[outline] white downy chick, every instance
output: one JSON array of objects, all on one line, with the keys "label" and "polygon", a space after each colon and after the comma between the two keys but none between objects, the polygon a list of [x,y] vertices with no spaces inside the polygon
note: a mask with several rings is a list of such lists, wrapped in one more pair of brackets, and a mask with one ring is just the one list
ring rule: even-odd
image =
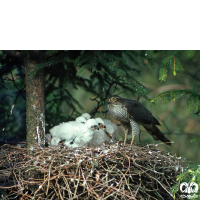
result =
[{"label": "white downy chick", "polygon": [[77,117],[75,121],[78,122],[83,123],[87,122],[86,121],[85,117],[81,116],[79,117]]},{"label": "white downy chick", "polygon": [[116,140],[115,138],[117,138],[119,133],[119,130],[116,124],[112,123],[111,121],[106,119],[96,118],[96,120],[98,123],[100,128],[104,128],[102,129],[105,130],[106,134],[110,136],[111,138]]},{"label": "white downy chick", "polygon": [[58,146],[58,144],[61,140],[61,139],[57,137],[53,137],[51,140],[51,146]]},{"label": "white downy chick", "polygon": [[95,118],[95,120],[96,120],[98,124],[100,129],[105,128],[105,124],[102,118]]},{"label": "white downy chick", "polygon": [[98,126],[98,123],[93,119],[88,119],[85,124],[81,124],[76,130],[78,132],[74,132],[73,137],[69,138],[65,140],[64,145],[68,146],[70,148],[75,148],[79,147],[88,146],[88,143],[92,140],[95,128],[96,130]]},{"label": "white downy chick", "polygon": [[[115,143],[117,140],[118,135],[119,137],[119,127],[110,120],[106,119],[103,119],[104,123],[106,127],[106,132],[108,132],[110,136],[111,134],[112,136],[112,143]],[[112,127],[113,128],[110,127],[111,125]]]},{"label": "white downy chick", "polygon": [[104,142],[109,142],[111,141],[111,137],[105,132],[105,126],[103,120],[100,118],[96,118],[95,120],[97,121],[99,128],[99,130],[95,130],[94,133],[93,137],[89,144],[90,147],[98,147],[102,146]]},{"label": "white downy chick", "polygon": [[114,130],[113,126],[112,126],[108,124],[109,125],[105,126],[105,130],[108,135],[109,133],[109,135],[112,139],[114,131]]},{"label": "white downy chick", "polygon": [[62,139],[63,140],[69,140],[71,139],[79,133],[80,129],[81,129],[85,127],[83,123],[72,121],[68,121],[70,122],[65,122],[53,127],[54,128],[50,129],[50,133],[52,136],[53,137],[58,137]]},{"label": "white downy chick", "polygon": [[90,114],[87,113],[83,113],[82,116],[83,117],[87,120],[91,118]]},{"label": "white downy chick", "polygon": [[[53,137],[60,137],[61,134],[62,139],[64,139],[71,138],[71,134],[73,135],[74,130],[76,132],[77,127],[79,127],[79,125],[85,123],[86,121],[86,119],[84,117],[80,116],[81,117],[77,117],[75,121],[63,122],[58,125],[57,125],[50,129],[50,133],[52,136]],[[69,133],[66,135],[64,134]]]},{"label": "white downy chick", "polygon": [[56,137],[58,134],[57,130],[59,126],[65,123],[65,122],[61,123],[60,124],[53,127],[49,130],[50,133],[52,137]]}]

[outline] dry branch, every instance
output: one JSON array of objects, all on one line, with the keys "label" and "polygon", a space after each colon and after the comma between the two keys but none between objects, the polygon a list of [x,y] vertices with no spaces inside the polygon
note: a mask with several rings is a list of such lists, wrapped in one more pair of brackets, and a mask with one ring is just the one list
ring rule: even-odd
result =
[{"label": "dry branch", "polygon": [[176,183],[176,176],[182,172],[184,163],[181,159],[159,150],[154,145],[150,145],[142,147],[136,146],[123,146],[119,143],[111,146],[107,145],[96,149],[87,148],[71,150],[63,146],[55,147],[41,147],[35,146],[32,151],[32,155],[28,155],[26,147],[22,148],[15,146],[5,145],[0,148],[0,188],[5,190],[4,194],[4,199],[11,199],[15,197],[23,199],[172,199],[170,191],[171,186]]}]

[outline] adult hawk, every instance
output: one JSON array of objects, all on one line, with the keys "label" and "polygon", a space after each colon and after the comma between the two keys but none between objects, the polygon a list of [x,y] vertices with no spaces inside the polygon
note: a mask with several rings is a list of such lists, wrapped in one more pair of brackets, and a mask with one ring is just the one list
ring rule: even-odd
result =
[{"label": "adult hawk", "polygon": [[125,137],[124,144],[126,144],[127,136],[128,134],[132,133],[132,139],[131,144],[132,146],[135,136],[139,137],[140,132],[139,127],[139,125],[142,125],[155,140],[160,140],[167,144],[167,145],[171,145],[171,143],[164,135],[159,129],[156,125],[160,125],[159,121],[153,116],[151,112],[147,109],[139,102],[132,100],[119,97],[121,96],[114,95],[109,98],[108,105],[108,109],[110,113],[114,118],[120,122],[122,126],[125,133]]}]

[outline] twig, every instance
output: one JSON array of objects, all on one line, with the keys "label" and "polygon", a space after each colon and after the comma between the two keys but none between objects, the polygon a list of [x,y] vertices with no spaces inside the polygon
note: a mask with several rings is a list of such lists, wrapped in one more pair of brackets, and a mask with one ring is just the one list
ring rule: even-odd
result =
[{"label": "twig", "polygon": [[[181,173],[181,170],[176,171],[176,166],[183,167],[183,161],[165,152],[157,150],[154,145],[150,145],[142,147],[136,146],[124,146],[120,143],[111,146],[107,145],[97,149],[85,148],[72,150],[61,146],[57,147],[46,147],[42,149],[34,145],[33,157],[27,154],[26,148],[20,148],[10,145],[5,145],[0,148],[0,168],[4,169],[0,171],[0,188],[5,189],[9,189],[11,196],[23,194],[23,199],[27,198],[42,199],[46,200],[51,199],[107,199],[111,198],[116,199],[142,199],[146,198],[153,199],[157,198],[162,199],[171,198],[169,188],[176,183],[176,175]],[[29,194],[27,188],[32,188],[32,194]],[[13,171],[14,182],[11,178]]]}]

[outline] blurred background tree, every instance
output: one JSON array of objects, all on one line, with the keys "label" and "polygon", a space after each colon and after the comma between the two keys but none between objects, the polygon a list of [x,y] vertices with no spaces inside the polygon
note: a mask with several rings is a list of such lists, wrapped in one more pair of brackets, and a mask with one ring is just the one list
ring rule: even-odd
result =
[{"label": "blurred background tree", "polygon": [[[199,112],[199,97],[200,71],[198,66],[200,62],[200,51],[43,51],[45,58],[42,62],[37,64],[31,75],[35,76],[41,69],[45,69],[45,102],[46,134],[52,126],[64,121],[73,120],[82,113],[89,112],[92,116],[110,118],[111,116],[106,112],[107,108],[107,100],[110,94],[118,94],[124,97],[132,99],[137,99],[147,107],[161,123],[161,129],[174,144],[170,147],[164,144],[159,146],[160,149],[164,149],[178,155],[198,163],[200,159],[198,155],[200,133]],[[0,91],[0,118],[1,134],[0,138],[2,142],[8,141],[15,143],[26,139],[25,108],[25,88],[24,59],[30,51],[21,51],[21,57],[15,57],[11,56],[4,52],[0,52],[0,76],[1,80]],[[141,144],[152,143],[156,143],[150,135],[145,130],[141,128]]]}]

